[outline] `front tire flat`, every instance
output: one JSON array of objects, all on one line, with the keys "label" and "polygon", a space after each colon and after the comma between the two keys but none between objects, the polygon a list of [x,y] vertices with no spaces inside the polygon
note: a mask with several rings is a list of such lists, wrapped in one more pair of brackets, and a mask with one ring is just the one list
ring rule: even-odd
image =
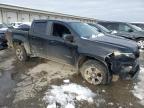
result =
[{"label": "front tire flat", "polygon": [[109,75],[105,66],[101,63],[95,60],[89,60],[85,62],[80,69],[81,74],[84,79],[89,83],[95,85],[106,84],[111,81],[108,81],[108,79]]}]

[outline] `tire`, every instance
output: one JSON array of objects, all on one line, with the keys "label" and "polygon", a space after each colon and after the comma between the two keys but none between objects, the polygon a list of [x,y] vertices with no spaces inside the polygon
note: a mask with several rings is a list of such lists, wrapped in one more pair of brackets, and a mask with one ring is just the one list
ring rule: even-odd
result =
[{"label": "tire", "polygon": [[106,84],[112,81],[107,81],[112,79],[109,79],[110,75],[109,77],[110,74],[107,74],[110,72],[107,72],[107,70],[105,66],[101,63],[95,60],[89,60],[85,62],[84,62],[80,69],[80,72],[83,78],[89,83],[95,85]]},{"label": "tire", "polygon": [[28,59],[28,58],[25,48],[21,45],[16,45],[15,48],[15,53],[18,60],[22,62],[26,62]]},{"label": "tire", "polygon": [[144,38],[140,38],[136,40],[138,45],[142,51],[143,49],[144,51]]}]

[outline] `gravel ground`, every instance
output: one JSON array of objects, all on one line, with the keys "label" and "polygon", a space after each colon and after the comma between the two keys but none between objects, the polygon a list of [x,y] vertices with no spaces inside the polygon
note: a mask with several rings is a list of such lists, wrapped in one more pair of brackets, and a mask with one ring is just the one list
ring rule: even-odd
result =
[{"label": "gravel ground", "polygon": [[[0,108],[45,108],[48,106],[49,102],[49,98],[47,94],[51,91],[56,90],[58,91],[61,90],[64,96],[66,91],[67,93],[68,91],[69,97],[65,99],[69,99],[73,102],[67,104],[69,108],[75,108],[73,107],[80,108],[106,108],[104,107],[111,108],[143,108],[144,106],[144,86],[143,88],[144,80],[143,81],[144,74],[144,70],[143,66],[144,62],[144,56],[142,52],[141,55],[140,60],[141,66],[141,70],[139,76],[137,80],[129,81],[120,80],[116,82],[113,82],[109,85],[105,85],[95,86],[91,85],[84,81],[81,77],[72,67],[54,62],[51,61],[38,58],[32,58],[27,62],[24,64],[17,61],[14,54],[12,50],[8,49],[10,50],[1,50],[0,53]],[[87,89],[91,94],[91,92],[95,94],[95,95],[87,99],[83,97],[86,95],[84,95],[78,94],[82,91],[86,91],[87,94]],[[73,91],[68,90],[64,89],[60,89],[63,87],[67,87],[64,83],[69,83],[69,88],[71,89],[70,87],[75,87],[78,89],[73,89]],[[56,99],[58,98],[54,98],[54,103],[52,108],[53,108],[56,102],[57,105]],[[57,96],[59,92],[54,94],[52,94]],[[75,90],[77,90],[82,90],[79,92]],[[44,97],[48,98],[44,100]],[[64,106],[60,106],[64,108],[66,107]],[[54,85],[54,89],[52,85]]]}]

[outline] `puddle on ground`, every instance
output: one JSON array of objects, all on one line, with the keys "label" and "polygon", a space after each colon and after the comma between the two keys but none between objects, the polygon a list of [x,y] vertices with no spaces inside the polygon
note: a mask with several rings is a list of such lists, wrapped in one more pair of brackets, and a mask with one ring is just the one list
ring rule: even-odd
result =
[{"label": "puddle on ground", "polygon": [[16,83],[14,81],[13,79],[12,81],[11,74],[10,72],[2,72],[2,74],[0,78],[0,105],[2,105],[6,100],[7,102],[7,99],[11,97],[12,94],[11,93],[12,89],[15,87]]},{"label": "puddle on ground", "polygon": [[7,50],[4,50],[0,51],[0,106],[7,105],[9,105],[11,102],[8,101],[14,96],[12,96],[13,94],[12,89],[16,86],[16,82],[12,79],[12,69],[14,68],[13,63],[15,60],[15,58],[8,53],[11,53]]}]

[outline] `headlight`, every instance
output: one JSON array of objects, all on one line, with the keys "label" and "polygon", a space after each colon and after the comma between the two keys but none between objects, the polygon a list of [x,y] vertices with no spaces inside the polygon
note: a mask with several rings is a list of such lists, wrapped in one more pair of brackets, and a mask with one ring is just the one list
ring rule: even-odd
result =
[{"label": "headlight", "polygon": [[115,51],[114,54],[114,56],[124,56],[132,58],[135,58],[135,55],[132,53],[125,53],[117,51]]}]

